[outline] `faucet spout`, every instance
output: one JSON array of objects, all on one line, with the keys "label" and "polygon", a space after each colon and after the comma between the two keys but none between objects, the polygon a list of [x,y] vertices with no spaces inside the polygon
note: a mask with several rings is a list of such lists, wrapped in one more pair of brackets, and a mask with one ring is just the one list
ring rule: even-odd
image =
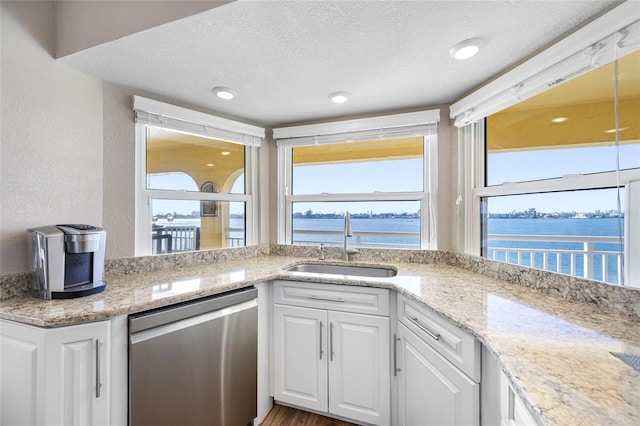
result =
[{"label": "faucet spout", "polygon": [[350,217],[350,213],[345,211],[345,217],[343,237],[343,254],[342,261],[349,261],[349,254],[357,253],[357,250],[353,249],[349,249],[348,242],[348,238],[353,236]]}]

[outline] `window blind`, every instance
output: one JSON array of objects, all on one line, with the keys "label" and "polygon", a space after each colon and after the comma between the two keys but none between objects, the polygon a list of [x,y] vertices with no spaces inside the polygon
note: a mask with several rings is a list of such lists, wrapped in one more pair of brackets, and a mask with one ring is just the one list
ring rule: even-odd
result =
[{"label": "window blind", "polygon": [[378,140],[419,136],[436,135],[440,110],[429,110],[410,113],[390,115],[360,119],[349,120],[307,125],[278,128],[274,129],[273,133],[279,147],[302,146],[372,140]]},{"label": "window blind", "polygon": [[187,109],[134,95],[133,107],[136,122],[144,124],[162,127],[181,132],[248,146],[260,147],[265,134],[265,129],[260,127]]}]

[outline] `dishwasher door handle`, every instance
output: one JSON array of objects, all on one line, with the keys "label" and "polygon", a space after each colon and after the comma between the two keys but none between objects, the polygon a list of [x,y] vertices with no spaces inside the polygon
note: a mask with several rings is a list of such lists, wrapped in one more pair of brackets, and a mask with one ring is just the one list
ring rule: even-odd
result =
[{"label": "dishwasher door handle", "polygon": [[235,305],[227,307],[193,317],[191,317],[134,333],[130,335],[131,344],[135,344],[141,342],[190,327],[236,313],[257,307],[257,300],[254,299]]}]

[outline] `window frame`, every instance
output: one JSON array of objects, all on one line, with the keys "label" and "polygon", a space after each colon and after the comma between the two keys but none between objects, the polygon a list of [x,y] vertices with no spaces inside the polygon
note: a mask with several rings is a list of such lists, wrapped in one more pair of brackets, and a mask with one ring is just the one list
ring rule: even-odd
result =
[{"label": "window frame", "polygon": [[[465,196],[467,208],[463,225],[472,237],[465,241],[463,246],[466,253],[481,256],[482,240],[482,199],[488,197],[547,193],[580,190],[592,190],[612,188],[618,188],[625,200],[625,222],[624,283],[625,287],[640,287],[635,268],[639,269],[632,263],[631,242],[640,238],[640,226],[632,222],[633,211],[637,211],[637,207],[632,207],[630,201],[640,197],[640,168],[602,172],[582,175],[568,175],[547,179],[486,186],[486,129],[486,118],[478,123],[473,123],[459,129],[460,163],[471,163],[475,165],[475,170],[461,177],[460,181],[465,182],[468,188],[472,188]],[[475,137],[469,137],[469,132],[475,132]]]},{"label": "window frame", "polygon": [[[148,133],[148,128],[153,125],[144,123],[135,123],[136,186],[135,194],[136,202],[135,227],[135,246],[134,250],[135,256],[146,256],[152,254],[151,237],[151,199],[235,202],[245,202],[245,246],[256,245],[258,240],[257,233],[258,207],[256,203],[258,186],[257,178],[258,170],[258,147],[245,144],[245,194],[217,193],[210,193],[189,191],[147,189],[146,148]],[[164,126],[167,130],[179,131],[168,126]]]},{"label": "window frame", "polygon": [[[291,194],[293,169],[293,147],[289,145],[277,147],[278,175],[278,231],[277,238],[278,244],[292,245],[293,217],[293,204],[297,202],[359,202],[392,201],[419,201],[421,210],[420,225],[420,249],[436,249],[437,233],[436,207],[434,206],[437,190],[437,131],[430,135],[423,136],[423,191],[401,192],[340,193],[301,194],[295,195]],[[350,143],[346,141],[342,143]]]}]

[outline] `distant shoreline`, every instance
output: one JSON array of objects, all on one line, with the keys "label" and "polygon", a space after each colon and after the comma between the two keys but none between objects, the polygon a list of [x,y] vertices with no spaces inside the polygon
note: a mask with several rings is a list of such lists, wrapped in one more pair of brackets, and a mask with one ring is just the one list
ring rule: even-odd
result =
[{"label": "distant shoreline", "polygon": [[[522,213],[506,213],[508,214],[497,213],[489,214],[489,219],[610,219],[625,218],[624,213],[619,214],[611,212],[565,213],[538,213],[534,216],[530,216]],[[416,214],[390,213],[385,213],[381,214],[351,214],[351,219],[400,219],[404,220],[409,219],[420,219],[420,215]],[[345,217],[341,214],[320,214],[306,215],[297,213],[293,215],[293,219],[342,219]],[[189,215],[174,215],[168,214],[166,215],[155,215],[156,219],[166,220],[167,216],[172,216],[174,220],[182,219],[191,220],[198,220],[201,216]],[[244,219],[244,215],[236,214],[232,214],[228,217],[232,219]]]}]

